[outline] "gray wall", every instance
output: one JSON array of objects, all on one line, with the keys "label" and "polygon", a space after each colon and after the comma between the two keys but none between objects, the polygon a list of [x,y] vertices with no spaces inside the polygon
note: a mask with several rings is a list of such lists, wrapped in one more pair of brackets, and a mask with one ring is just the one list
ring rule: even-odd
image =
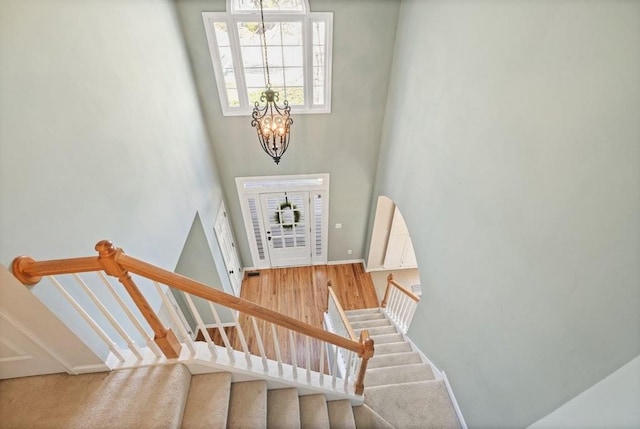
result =
[{"label": "gray wall", "polygon": [[[260,148],[249,117],[223,117],[207,44],[201,13],[205,11],[225,11],[226,0],[178,0],[176,4],[192,64],[200,98],[219,166],[225,193],[228,197],[228,208],[233,219],[243,264],[248,267],[252,264],[245,230],[241,222],[241,212],[234,181],[234,177],[327,172],[331,174],[329,237],[328,260],[363,259],[371,194],[373,188],[393,46],[399,2],[386,0],[311,0],[311,11],[334,12],[333,71],[332,113],[321,115],[296,115],[293,110],[292,143],[278,166]],[[332,226],[340,221],[344,227],[338,230]],[[346,255],[349,248],[353,249],[353,255]]]},{"label": "gray wall", "polygon": [[[226,273],[224,265],[220,266],[219,271],[210,248],[200,216],[196,215],[174,272],[203,283],[232,295],[231,287],[226,276],[228,286],[224,288],[219,272]],[[215,324],[215,319],[207,301],[194,296],[193,301],[205,324]],[[195,320],[185,299],[184,294],[176,290],[172,290],[176,299],[193,331],[197,332]],[[234,323],[230,310],[224,307],[215,306],[222,323]]]},{"label": "gray wall", "polygon": [[[8,267],[15,256],[25,254],[41,259],[95,255],[94,244],[101,239],[111,239],[129,254],[168,269],[174,269],[196,212],[201,213],[210,244],[214,242],[212,226],[222,193],[197,98],[173,3],[169,1],[145,0],[121,1],[87,0],[34,1],[5,0],[0,3],[0,235],[0,262]],[[50,284],[43,282],[33,290],[43,300],[57,299]],[[63,306],[58,310],[72,317],[73,311]]]},{"label": "gray wall", "polygon": [[398,204],[409,227],[418,259],[424,296],[409,335],[450,377],[463,412],[471,427],[521,427],[536,421],[640,353],[640,105],[640,1],[447,1],[405,0],[401,8],[375,195],[386,194]]}]

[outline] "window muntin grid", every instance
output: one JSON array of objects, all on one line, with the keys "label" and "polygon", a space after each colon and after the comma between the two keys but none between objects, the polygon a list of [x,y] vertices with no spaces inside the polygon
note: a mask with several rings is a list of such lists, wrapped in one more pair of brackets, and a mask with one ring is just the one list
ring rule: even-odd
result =
[{"label": "window muntin grid", "polygon": [[[265,21],[269,70],[273,89],[280,93],[280,102],[286,99],[297,113],[329,113],[331,108],[331,73],[332,13],[285,14],[273,13],[269,14],[265,13]],[[203,14],[215,74],[224,115],[242,115],[250,113],[266,85],[266,76],[263,59],[264,54],[260,39],[261,26],[258,19],[248,19],[249,15],[205,12]]]}]

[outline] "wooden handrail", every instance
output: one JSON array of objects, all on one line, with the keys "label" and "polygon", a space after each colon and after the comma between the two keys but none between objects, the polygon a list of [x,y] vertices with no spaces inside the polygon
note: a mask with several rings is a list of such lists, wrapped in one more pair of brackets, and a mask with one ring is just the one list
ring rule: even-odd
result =
[{"label": "wooden handrail", "polygon": [[165,327],[129,274],[116,260],[117,254],[123,250],[114,248],[111,242],[105,240],[96,244],[95,248],[98,252],[98,257],[73,258],[47,261],[38,261],[26,256],[17,257],[12,264],[13,275],[25,285],[35,285],[41,280],[42,276],[97,271],[104,270],[107,274],[117,278],[127,291],[154,333],[154,341],[167,358],[179,358],[182,346],[172,330]]},{"label": "wooden handrail", "polygon": [[36,285],[42,278],[42,276],[64,274],[85,272],[100,271],[102,268],[98,257],[90,257],[67,259],[44,261],[37,261],[27,256],[19,256],[12,261],[12,270],[15,277],[22,283],[26,285]]},{"label": "wooden handrail", "polygon": [[390,273],[387,277],[387,285],[381,306],[382,308],[386,307],[387,302],[390,291],[391,286],[395,286],[399,290],[406,295],[411,299],[416,302],[420,302],[420,297],[419,297],[398,283],[393,279],[393,274]]},{"label": "wooden handrail", "polygon": [[[103,240],[96,244],[96,249],[99,253],[99,257],[62,259],[54,261],[36,261],[28,257],[18,257],[12,264],[15,277],[24,284],[31,285],[36,284],[42,276],[49,275],[104,270],[107,274],[117,277],[129,292],[133,283],[128,273],[136,274],[158,282],[168,286],[275,324],[300,333],[357,353],[362,358],[367,352],[367,345],[324,330],[241,298],[226,293],[196,281],[129,256],[121,249],[116,247],[109,241]],[[165,343],[179,343],[172,331],[163,327],[159,320],[142,295],[142,300],[138,301],[132,296],[143,314],[156,333],[165,334],[160,340],[170,337]],[[162,350],[162,345],[158,343]]]},{"label": "wooden handrail", "polygon": [[336,304],[336,308],[337,308],[341,319],[346,329],[349,336],[353,341],[357,341],[357,338],[349,321],[348,320],[346,315],[332,287],[328,286],[328,292],[330,296]]}]

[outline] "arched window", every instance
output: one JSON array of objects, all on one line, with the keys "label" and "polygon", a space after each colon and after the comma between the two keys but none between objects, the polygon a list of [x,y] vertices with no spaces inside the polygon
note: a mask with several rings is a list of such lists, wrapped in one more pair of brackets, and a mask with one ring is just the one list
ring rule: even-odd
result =
[{"label": "arched window", "polygon": [[[286,99],[292,107],[292,113],[329,113],[331,109],[331,57],[333,13],[310,12],[308,0],[263,0],[264,15],[267,44],[267,56],[272,87],[280,93],[280,100]],[[259,0],[227,0],[227,12],[202,12],[214,71],[224,115],[248,115],[266,87],[263,47],[262,49]]]}]

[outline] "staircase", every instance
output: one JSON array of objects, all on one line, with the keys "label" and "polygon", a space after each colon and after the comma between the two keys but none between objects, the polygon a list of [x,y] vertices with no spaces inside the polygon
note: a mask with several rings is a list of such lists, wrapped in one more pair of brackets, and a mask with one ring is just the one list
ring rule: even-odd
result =
[{"label": "staircase", "polygon": [[437,379],[430,364],[422,361],[421,354],[413,350],[411,346],[389,321],[382,311],[377,309],[352,310],[345,312],[356,335],[366,328],[375,345],[375,354],[368,364],[365,380],[364,403],[373,410],[393,428],[462,428],[443,379]]},{"label": "staircase", "polygon": [[59,374],[4,380],[0,381],[0,414],[3,428],[105,428],[109,427],[128,428],[265,428],[456,428],[461,428],[443,380],[437,380],[429,363],[422,362],[420,353],[413,350],[379,309],[346,311],[347,316],[356,332],[367,329],[375,342],[375,356],[370,360],[365,379],[364,405],[352,407],[348,400],[329,401],[321,394],[300,396],[297,388],[271,388],[265,380],[242,381],[227,371],[193,375],[185,365],[179,364],[129,369],[75,376]]}]

